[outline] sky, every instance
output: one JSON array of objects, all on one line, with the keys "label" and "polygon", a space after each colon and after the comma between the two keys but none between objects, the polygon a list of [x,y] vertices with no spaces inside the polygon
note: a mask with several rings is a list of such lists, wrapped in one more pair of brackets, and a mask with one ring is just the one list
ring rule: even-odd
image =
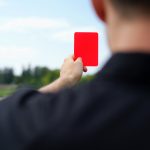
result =
[{"label": "sky", "polygon": [[20,74],[23,67],[32,66],[30,67],[41,66],[46,66],[52,69],[60,68],[65,58],[72,54],[74,50],[74,32],[99,32],[99,67],[89,67],[88,75],[97,72],[105,63],[111,55],[108,46],[106,33],[105,26],[96,16],[92,6],[90,0],[38,0],[0,0],[0,68],[9,67],[14,68],[16,74]]}]

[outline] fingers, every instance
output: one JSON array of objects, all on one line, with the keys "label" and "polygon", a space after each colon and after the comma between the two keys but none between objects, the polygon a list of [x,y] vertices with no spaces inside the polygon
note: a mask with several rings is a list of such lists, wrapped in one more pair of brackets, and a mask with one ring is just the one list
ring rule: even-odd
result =
[{"label": "fingers", "polygon": [[88,70],[86,66],[84,66],[83,65],[83,62],[81,57],[80,57],[75,60],[74,59],[74,55],[71,55],[63,61],[67,62],[65,61],[67,61],[76,63],[80,65],[81,66],[83,66],[83,68],[83,71],[85,72],[89,71]]},{"label": "fingers", "polygon": [[82,62],[82,58],[80,56],[79,59],[78,57],[76,61]]},{"label": "fingers", "polygon": [[86,66],[84,66],[83,69],[84,72],[87,72],[88,70]]},{"label": "fingers", "polygon": [[76,58],[78,59],[74,62],[77,63],[78,63],[83,66],[82,58],[78,57],[80,58]]},{"label": "fingers", "polygon": [[82,58],[79,57],[76,61],[76,62],[80,63],[83,67],[83,71],[86,72],[88,71],[87,67],[82,65],[84,64],[83,63]]}]

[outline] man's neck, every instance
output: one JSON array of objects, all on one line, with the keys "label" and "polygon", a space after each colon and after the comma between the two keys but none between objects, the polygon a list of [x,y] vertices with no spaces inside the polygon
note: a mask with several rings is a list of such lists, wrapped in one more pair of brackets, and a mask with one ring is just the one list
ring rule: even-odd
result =
[{"label": "man's neck", "polygon": [[119,52],[131,52],[131,53],[135,52],[146,53],[150,53],[150,20],[147,21],[139,20],[138,21],[124,22],[123,24],[123,22],[117,25],[117,24],[114,26],[110,26],[112,27],[110,36],[110,42],[111,48],[114,53]]}]

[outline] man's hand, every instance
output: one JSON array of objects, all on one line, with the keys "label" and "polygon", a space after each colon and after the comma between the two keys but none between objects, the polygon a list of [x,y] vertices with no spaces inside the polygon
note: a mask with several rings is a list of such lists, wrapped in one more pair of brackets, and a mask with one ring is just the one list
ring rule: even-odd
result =
[{"label": "man's hand", "polygon": [[60,78],[65,79],[63,80],[68,80],[68,84],[70,84],[67,86],[73,86],[77,84],[80,80],[82,76],[84,70],[84,72],[87,72],[87,68],[85,67],[83,67],[82,59],[80,58],[78,58],[75,62],[73,57],[75,56],[71,56],[66,59],[65,60],[63,65],[62,66],[60,74]]},{"label": "man's hand", "polygon": [[77,84],[80,80],[82,76],[83,72],[87,72],[87,68],[85,67],[83,67],[82,59],[80,58],[78,58],[75,62],[73,56],[69,56],[71,57],[66,58],[64,62],[64,63],[61,68],[60,75],[59,79],[58,79],[52,83],[40,89],[39,91],[43,93],[57,92],[62,89],[64,88],[71,87]]}]

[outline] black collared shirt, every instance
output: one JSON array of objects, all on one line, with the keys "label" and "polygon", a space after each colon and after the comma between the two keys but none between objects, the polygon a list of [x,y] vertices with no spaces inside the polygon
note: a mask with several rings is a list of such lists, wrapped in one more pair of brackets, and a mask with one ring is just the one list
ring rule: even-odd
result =
[{"label": "black collared shirt", "polygon": [[150,55],[146,54],[120,54],[112,55],[112,57],[92,82],[75,88],[65,90],[55,94],[42,94],[34,90],[28,89],[20,90],[12,96],[1,102],[0,103],[0,150],[44,150],[67,149],[71,150],[86,149],[97,150],[111,149],[128,150],[141,149],[143,150],[150,149]]}]

